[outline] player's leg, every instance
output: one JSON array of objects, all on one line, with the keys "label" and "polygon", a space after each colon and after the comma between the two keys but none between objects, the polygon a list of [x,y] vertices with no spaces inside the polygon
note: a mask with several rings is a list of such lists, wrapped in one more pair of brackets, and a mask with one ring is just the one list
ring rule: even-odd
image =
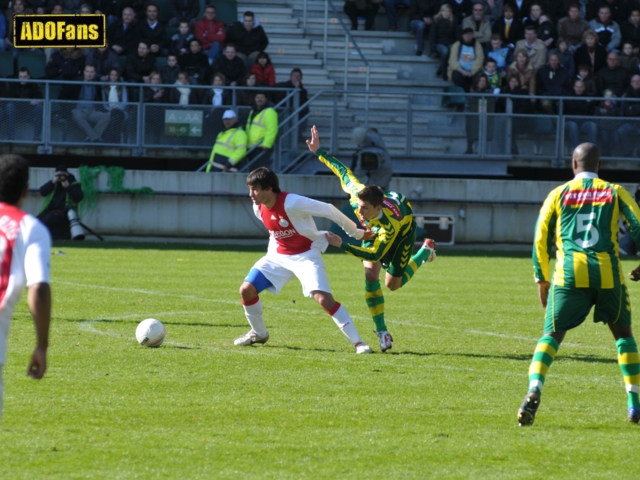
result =
[{"label": "player's leg", "polygon": [[549,295],[543,335],[538,342],[528,371],[529,388],[524,400],[518,411],[518,422],[520,426],[528,426],[533,424],[548,371],[565,336],[567,331],[580,325],[585,319],[594,303],[592,296],[592,289],[582,289],[559,287],[552,284]]},{"label": "player's leg", "polygon": [[399,289],[409,281],[423,264],[435,260],[436,255],[435,242],[430,239],[425,239],[423,245],[414,255],[410,257],[416,241],[416,230],[417,226],[414,222],[409,233],[400,240],[397,246],[394,245],[394,251],[391,258],[388,262],[389,266],[385,280],[386,287],[393,291]]},{"label": "player's leg", "polygon": [[393,339],[387,328],[384,317],[384,312],[385,302],[379,279],[380,273],[382,267],[381,262],[370,262],[364,261],[363,264],[365,271],[365,296],[367,305],[371,316],[375,325],[375,332],[379,340],[381,352],[384,352],[392,348]]},{"label": "player's leg", "polygon": [[315,290],[310,293],[318,303],[332,318],[336,324],[356,349],[356,353],[372,353],[371,349],[361,338],[352,320],[344,306],[335,301],[331,293],[325,291]]},{"label": "player's leg", "polygon": [[262,314],[263,310],[261,301],[259,295],[260,292],[272,286],[271,282],[267,279],[261,271],[255,268],[252,268],[242,284],[239,291],[246,318],[251,327],[251,331],[235,340],[234,344],[240,346],[246,346],[258,343],[267,343],[269,336]]}]

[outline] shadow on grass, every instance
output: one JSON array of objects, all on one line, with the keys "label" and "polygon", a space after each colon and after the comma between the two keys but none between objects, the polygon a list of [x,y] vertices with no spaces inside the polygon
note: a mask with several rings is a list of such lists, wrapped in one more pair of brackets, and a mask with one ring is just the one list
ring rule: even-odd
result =
[{"label": "shadow on grass", "polygon": [[304,351],[323,352],[336,353],[340,353],[340,351],[335,349],[315,348],[306,348],[284,345],[264,345],[264,348],[277,349],[282,349],[296,351]]},{"label": "shadow on grass", "polygon": [[[398,356],[404,355],[413,356],[421,356],[426,357],[430,356],[453,357],[461,357],[481,359],[504,360],[513,360],[517,361],[530,362],[532,358],[532,354],[517,354],[491,355],[467,353],[437,353],[406,351],[385,352],[385,355]],[[617,359],[599,357],[592,355],[564,355],[560,354],[556,357],[554,362],[563,361],[576,361],[588,363],[617,364]]]},{"label": "shadow on grass", "polygon": [[[141,322],[139,320],[115,319],[102,318],[96,319],[78,319],[58,318],[55,320],[60,320],[77,323],[110,323],[133,324],[137,324]],[[202,327],[225,328],[245,328],[247,325],[231,324],[218,324],[196,323],[174,322],[162,321],[163,325],[183,326]]]},{"label": "shadow on grass", "polygon": [[189,243],[187,239],[183,242],[137,242],[115,241],[93,242],[55,241],[52,250],[64,250],[65,248],[84,249],[105,249],[146,250],[153,250],[170,251],[174,250],[211,251],[255,252],[261,252],[266,253],[268,241],[268,237],[265,236],[263,245],[244,245],[234,244],[235,239],[229,239],[229,245],[218,245],[195,243]]}]

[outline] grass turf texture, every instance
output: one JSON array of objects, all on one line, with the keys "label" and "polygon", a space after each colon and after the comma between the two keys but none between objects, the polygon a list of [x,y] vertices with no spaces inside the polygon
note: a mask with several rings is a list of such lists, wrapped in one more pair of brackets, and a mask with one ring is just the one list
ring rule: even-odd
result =
[{"label": "grass turf texture", "polygon": [[[435,263],[424,266],[407,286],[395,293],[385,290],[387,321],[396,342],[390,354],[355,355],[346,339],[313,300],[304,298],[295,279],[279,296],[261,295],[271,339],[265,346],[234,348],[233,339],[249,330],[236,294],[240,283],[263,249],[244,252],[201,247],[115,244],[60,247],[67,255],[52,257],[54,309],[48,373],[40,383],[27,378],[24,372],[33,346],[33,326],[23,297],[14,315],[5,374],[5,413],[0,429],[0,478],[335,478],[360,477],[425,478],[559,478],[569,472],[576,478],[612,478],[635,470],[638,426],[625,423],[626,398],[613,340],[607,328],[589,321],[569,335],[550,371],[535,426],[518,428],[515,414],[527,389],[527,369],[544,321],[527,255],[448,252],[443,249]],[[336,299],[346,306],[364,338],[379,352],[365,303],[363,269],[354,258],[339,253],[324,256]],[[160,349],[140,348],[133,335],[138,322],[151,316],[163,320],[169,334]],[[630,285],[633,307],[640,308],[639,285]],[[635,267],[634,261],[624,261],[625,272]]]}]

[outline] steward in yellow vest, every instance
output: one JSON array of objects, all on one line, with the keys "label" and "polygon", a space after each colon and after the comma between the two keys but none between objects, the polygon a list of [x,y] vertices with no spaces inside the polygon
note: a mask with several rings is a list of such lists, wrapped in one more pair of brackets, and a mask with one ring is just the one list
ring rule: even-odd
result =
[{"label": "steward in yellow vest", "polygon": [[256,145],[260,145],[263,150],[272,148],[278,133],[278,114],[273,108],[268,106],[268,101],[265,93],[258,93],[255,97],[254,105],[250,113],[247,121],[246,128],[248,139],[248,147],[249,149]]},{"label": "steward in yellow vest", "polygon": [[210,172],[211,168],[215,166],[227,172],[232,170],[235,171],[234,167],[238,165],[245,157],[247,149],[247,135],[243,129],[237,125],[237,118],[234,110],[226,110],[222,117],[224,128],[217,136],[206,170],[206,172]]}]

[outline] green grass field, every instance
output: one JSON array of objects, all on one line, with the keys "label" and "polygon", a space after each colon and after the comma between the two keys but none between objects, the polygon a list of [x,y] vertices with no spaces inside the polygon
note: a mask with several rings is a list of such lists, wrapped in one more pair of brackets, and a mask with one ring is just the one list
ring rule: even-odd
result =
[{"label": "green grass field", "polygon": [[[233,339],[249,330],[236,292],[250,266],[263,254],[259,249],[248,252],[175,245],[87,244],[56,247],[67,255],[52,256],[54,314],[47,376],[38,383],[25,375],[35,336],[24,297],[14,315],[5,372],[5,407],[0,432],[0,478],[171,478],[554,478],[610,478],[635,476],[638,426],[626,423],[626,397],[613,340],[607,328],[590,321],[568,335],[551,369],[534,427],[518,428],[515,415],[527,388],[527,368],[542,327],[543,311],[539,304],[528,255],[440,251],[436,263],[426,265],[400,292],[385,292],[387,322],[396,342],[390,354],[357,355],[327,315],[292,281],[281,295],[262,294],[270,340],[265,346],[234,348]],[[363,268],[354,258],[338,253],[325,256],[335,298],[346,306],[364,338],[379,352],[364,300]],[[160,349],[140,348],[134,336],[137,323],[149,316],[163,320],[169,334]],[[633,307],[640,308],[640,285],[630,285]],[[630,270],[637,264],[627,259],[623,268]]]}]

